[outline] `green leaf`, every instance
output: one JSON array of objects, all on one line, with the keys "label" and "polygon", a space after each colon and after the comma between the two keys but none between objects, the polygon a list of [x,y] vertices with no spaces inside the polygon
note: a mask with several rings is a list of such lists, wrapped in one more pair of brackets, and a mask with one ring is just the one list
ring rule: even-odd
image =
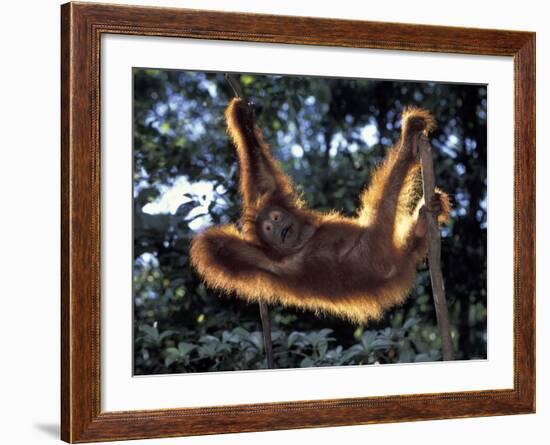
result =
[{"label": "green leaf", "polygon": [[227,331],[224,331],[222,334],[222,342],[225,343],[238,343],[239,341],[239,337],[231,332]]},{"label": "green leaf", "polygon": [[217,343],[220,341],[217,337],[210,335],[204,335],[199,338],[199,342],[202,343]]},{"label": "green leaf", "polygon": [[349,361],[353,358],[362,354],[363,353],[363,349],[361,345],[355,345],[350,348],[346,350],[343,354],[341,358],[342,363],[345,363]]},{"label": "green leaf", "polygon": [[383,338],[379,338],[375,340],[370,344],[370,348],[374,350],[385,350],[389,348],[394,345],[394,342],[388,339]]},{"label": "green leaf", "polygon": [[223,343],[219,343],[217,346],[217,350],[219,353],[224,352],[231,352],[232,350],[231,346],[229,344]]},{"label": "green leaf", "polygon": [[200,357],[204,357],[213,358],[217,355],[218,349],[218,345],[215,343],[210,343],[199,347],[198,352]]},{"label": "green leaf", "polygon": [[179,343],[178,344],[178,350],[181,355],[181,356],[185,356],[189,354],[192,351],[197,348],[197,345],[185,342],[181,342]]},{"label": "green leaf", "polygon": [[176,331],[171,330],[167,330],[160,333],[159,338],[160,342],[161,341],[171,335],[176,334]]},{"label": "green leaf", "polygon": [[156,341],[160,340],[159,334],[157,328],[147,325],[140,325],[139,330],[148,336]]},{"label": "green leaf", "polygon": [[165,349],[165,354],[167,355],[179,357],[180,356],[180,352],[178,348],[172,347],[170,347]]},{"label": "green leaf", "polygon": [[181,355],[178,349],[173,347],[170,347],[165,350],[165,356],[164,363],[166,367],[168,367],[175,362],[179,361],[181,359]]},{"label": "green leaf", "polygon": [[411,318],[407,320],[406,320],[402,327],[402,328],[404,331],[408,331],[410,328],[414,326],[420,322],[420,319],[416,318]]},{"label": "green leaf", "polygon": [[376,338],[376,332],[372,331],[365,331],[361,337],[361,344],[365,350],[371,349],[369,348],[372,343]]},{"label": "green leaf", "polygon": [[328,342],[326,341],[322,341],[318,344],[317,348],[320,359],[322,359],[325,357],[328,347]]},{"label": "green leaf", "polygon": [[302,338],[303,338],[303,334],[299,332],[294,331],[288,336],[287,343],[287,347],[289,348],[298,340]]},{"label": "green leaf", "polygon": [[250,335],[249,339],[254,346],[259,350],[262,351],[263,349],[263,336],[259,332],[255,332]]},{"label": "green leaf", "polygon": [[175,356],[170,355],[165,358],[164,363],[165,366],[168,367],[172,364],[178,361],[179,358]]},{"label": "green leaf", "polygon": [[247,330],[239,326],[239,327],[234,328],[232,332],[235,335],[243,339],[248,338],[250,334]]},{"label": "green leaf", "polygon": [[319,335],[322,337],[326,337],[332,333],[333,331],[332,329],[324,328],[319,331]]}]

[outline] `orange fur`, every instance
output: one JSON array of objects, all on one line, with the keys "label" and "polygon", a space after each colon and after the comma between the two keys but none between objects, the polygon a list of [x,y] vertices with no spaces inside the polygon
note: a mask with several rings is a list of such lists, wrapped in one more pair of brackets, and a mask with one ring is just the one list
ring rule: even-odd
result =
[{"label": "orange fur", "polygon": [[[240,99],[233,99],[226,111],[228,131],[236,147],[241,171],[240,189],[243,200],[243,229],[241,233],[232,225],[211,227],[193,239],[190,253],[192,264],[208,285],[250,301],[262,300],[322,313],[330,313],[357,323],[380,318],[384,311],[403,302],[414,282],[417,264],[426,256],[426,239],[416,237],[414,230],[422,217],[418,175],[419,163],[412,149],[413,137],[422,131],[429,132],[436,124],[428,111],[409,107],[403,112],[402,133],[400,140],[373,174],[370,187],[362,193],[360,210],[355,218],[347,218],[335,213],[323,214],[306,209],[294,192],[292,181],[281,170],[263,139],[250,107]],[[302,223],[314,227],[314,235],[297,251],[281,254],[261,240],[257,234],[256,217],[264,207],[276,205],[290,212]],[[437,218],[442,224],[449,218],[450,206],[447,195],[440,191],[441,211]]]}]

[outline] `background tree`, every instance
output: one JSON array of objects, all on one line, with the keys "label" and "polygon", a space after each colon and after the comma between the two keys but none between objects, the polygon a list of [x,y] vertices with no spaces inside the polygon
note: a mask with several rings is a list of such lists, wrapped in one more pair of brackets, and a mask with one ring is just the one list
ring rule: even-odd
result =
[{"label": "background tree", "polygon": [[[134,304],[135,333],[134,366],[136,374],[255,369],[266,367],[258,308],[206,289],[190,266],[188,256],[189,243],[196,232],[209,225],[239,220],[238,169],[235,153],[226,134],[223,112],[233,93],[222,73],[135,69],[134,76]],[[335,209],[352,216],[357,207],[359,190],[369,181],[370,173],[399,135],[400,113],[404,105],[413,104],[432,110],[439,126],[431,138],[438,184],[452,195],[454,201],[453,220],[442,232],[442,263],[457,359],[486,358],[486,86],[475,85],[264,75],[240,75],[240,80],[248,95],[259,106],[259,123],[276,157],[293,178],[310,206],[319,211]],[[440,359],[440,340],[435,320],[427,268],[422,268],[410,299],[402,306],[389,312],[378,323],[357,327],[334,318],[278,307],[271,308],[276,367],[287,367],[406,362]]]}]

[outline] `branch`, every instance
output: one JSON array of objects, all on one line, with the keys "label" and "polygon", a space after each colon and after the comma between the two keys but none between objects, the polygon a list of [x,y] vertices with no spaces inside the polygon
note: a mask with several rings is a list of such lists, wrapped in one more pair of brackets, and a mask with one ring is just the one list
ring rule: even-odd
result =
[{"label": "branch", "polygon": [[[267,365],[267,369],[274,369],[274,364],[273,349],[272,345],[270,321],[269,309],[266,303],[260,300],[259,305],[263,334]],[[240,98],[246,101],[247,99],[236,76],[234,74],[226,73],[225,77],[234,92],[235,96]]]},{"label": "branch", "polygon": [[[441,270],[441,244],[439,228],[437,220],[437,215],[427,212],[428,232],[428,258],[434,303],[437,321],[442,341],[442,350],[443,360],[454,360],[454,356],[453,345],[451,336],[448,312],[443,277]],[[427,135],[422,134],[420,138],[419,147],[422,172],[422,178],[424,199],[426,204],[431,203],[435,190],[435,178],[433,165],[432,150]]]},{"label": "branch", "polygon": [[274,361],[272,343],[271,335],[270,318],[268,306],[265,302],[260,300],[259,305],[261,319],[263,331],[264,343],[266,355],[267,363],[267,369],[274,369]]},{"label": "branch", "polygon": [[247,99],[241,87],[240,83],[237,79],[237,78],[234,74],[226,73],[225,76],[226,79],[233,90],[236,97],[238,97],[246,101]]}]

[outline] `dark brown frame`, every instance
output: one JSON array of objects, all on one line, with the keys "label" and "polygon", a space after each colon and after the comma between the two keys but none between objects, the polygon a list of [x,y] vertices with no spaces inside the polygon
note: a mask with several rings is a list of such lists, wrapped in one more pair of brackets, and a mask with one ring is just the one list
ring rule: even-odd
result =
[{"label": "dark brown frame", "polygon": [[[69,3],[62,6],[61,83],[62,208],[61,347],[61,438],[69,442],[83,442],[283,429],[526,413],[535,412],[535,33],[296,17],[98,4]],[[259,404],[218,407],[119,412],[102,412],[100,408],[100,92],[100,36],[105,33],[261,42],[508,56],[513,56],[515,73],[514,275],[514,389]]]}]

